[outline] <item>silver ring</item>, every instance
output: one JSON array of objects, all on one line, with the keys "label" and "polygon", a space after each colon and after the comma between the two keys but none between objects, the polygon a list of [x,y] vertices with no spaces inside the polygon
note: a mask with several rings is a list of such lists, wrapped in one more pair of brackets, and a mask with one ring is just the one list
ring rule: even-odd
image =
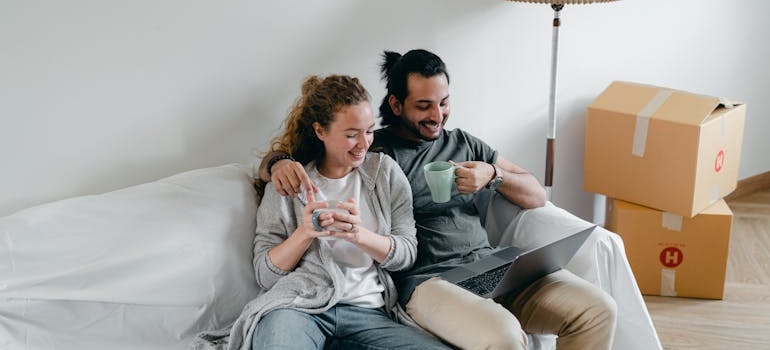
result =
[{"label": "silver ring", "polygon": [[351,223],[351,228],[349,232],[352,233],[356,233],[357,231],[357,229],[354,223]]}]

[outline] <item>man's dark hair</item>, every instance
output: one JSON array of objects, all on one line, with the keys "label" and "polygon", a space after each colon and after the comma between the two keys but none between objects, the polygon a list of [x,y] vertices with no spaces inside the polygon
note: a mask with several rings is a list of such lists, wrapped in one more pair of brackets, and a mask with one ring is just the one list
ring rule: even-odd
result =
[{"label": "man's dark hair", "polygon": [[445,65],[441,58],[433,53],[422,49],[414,49],[402,55],[398,53],[385,50],[382,56],[383,60],[380,71],[382,80],[386,81],[386,86],[387,92],[379,108],[382,126],[387,126],[397,123],[398,119],[394,114],[388,102],[389,95],[394,95],[402,104],[408,94],[407,82],[409,74],[416,73],[428,78],[432,77],[438,74],[444,74],[449,82],[449,76]]}]

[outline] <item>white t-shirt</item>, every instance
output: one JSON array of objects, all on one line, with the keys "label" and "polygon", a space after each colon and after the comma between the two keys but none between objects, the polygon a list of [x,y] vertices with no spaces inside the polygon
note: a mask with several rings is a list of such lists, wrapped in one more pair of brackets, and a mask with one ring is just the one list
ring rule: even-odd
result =
[{"label": "white t-shirt", "polygon": [[[320,246],[331,253],[344,278],[341,288],[342,294],[340,303],[369,308],[376,308],[384,305],[384,300],[381,294],[384,290],[384,286],[380,283],[374,261],[368,254],[354,244],[344,239],[323,239]],[[362,183],[360,175],[357,171],[353,171],[341,178],[337,179],[327,178],[320,174],[314,165],[308,175],[318,187],[319,191],[315,196],[316,201],[336,200],[343,202],[351,198],[355,199],[359,209],[362,222],[361,226],[369,228],[378,226],[377,216],[373,215],[369,202],[360,198]]]}]

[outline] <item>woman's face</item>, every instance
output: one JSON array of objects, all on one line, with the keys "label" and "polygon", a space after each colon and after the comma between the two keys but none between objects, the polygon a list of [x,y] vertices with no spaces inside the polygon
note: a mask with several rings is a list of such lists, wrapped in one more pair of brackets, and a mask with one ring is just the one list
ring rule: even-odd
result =
[{"label": "woman's face", "polygon": [[374,114],[369,100],[358,104],[344,107],[334,114],[333,120],[326,130],[317,123],[313,123],[317,137],[323,142],[325,149],[325,156],[319,163],[319,171],[325,176],[331,178],[339,178],[345,175],[363,163],[367,151],[373,140],[374,120]]}]

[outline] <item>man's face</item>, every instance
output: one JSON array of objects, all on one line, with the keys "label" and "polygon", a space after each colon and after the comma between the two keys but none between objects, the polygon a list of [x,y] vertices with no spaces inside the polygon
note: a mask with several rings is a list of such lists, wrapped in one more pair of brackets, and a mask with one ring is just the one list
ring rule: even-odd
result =
[{"label": "man's face", "polygon": [[412,73],[408,76],[407,85],[408,94],[402,105],[397,101],[391,102],[391,107],[396,115],[400,117],[401,125],[405,132],[403,136],[409,139],[430,141],[438,138],[449,116],[450,110],[448,84],[446,74],[438,74],[428,78],[416,73]]}]

